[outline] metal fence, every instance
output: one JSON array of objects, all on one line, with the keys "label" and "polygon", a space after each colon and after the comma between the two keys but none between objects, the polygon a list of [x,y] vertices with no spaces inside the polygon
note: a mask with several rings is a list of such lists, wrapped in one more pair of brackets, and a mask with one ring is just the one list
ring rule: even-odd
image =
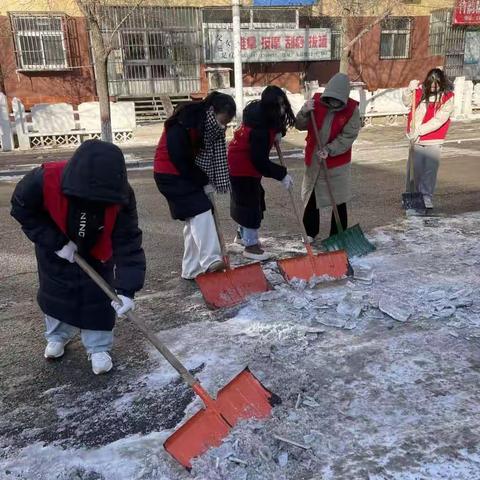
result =
[{"label": "metal fence", "polygon": [[429,46],[431,55],[440,55],[445,56],[445,71],[450,78],[454,78],[463,75],[464,65],[465,41],[465,27],[452,25],[453,10],[449,9],[441,9],[432,11],[430,21]]},{"label": "metal fence", "polygon": [[75,20],[62,13],[23,13],[10,12],[9,16],[14,45],[17,69],[21,71],[52,71],[67,70],[77,65],[79,52]]},{"label": "metal fence", "polygon": [[199,8],[181,7],[140,7],[130,14],[125,22],[120,23],[127,14],[126,7],[108,7],[105,11],[104,34],[108,36],[122,23],[114,35],[115,48],[109,58],[108,72],[111,94],[124,97],[147,96],[164,94],[175,95],[189,94],[200,89],[200,69],[202,54],[201,23],[201,12]]}]

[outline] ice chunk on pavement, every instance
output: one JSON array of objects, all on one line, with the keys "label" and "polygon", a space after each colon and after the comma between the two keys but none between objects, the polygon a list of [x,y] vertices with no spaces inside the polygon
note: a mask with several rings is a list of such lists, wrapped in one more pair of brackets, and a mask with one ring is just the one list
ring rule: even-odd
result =
[{"label": "ice chunk on pavement", "polygon": [[363,306],[362,304],[358,302],[358,299],[355,299],[349,291],[342,300],[337,307],[337,313],[344,316],[354,318],[358,318],[362,310]]},{"label": "ice chunk on pavement", "polygon": [[278,456],[278,460],[279,466],[283,468],[287,466],[288,462],[288,453],[286,452],[281,452]]},{"label": "ice chunk on pavement", "polygon": [[373,281],[373,272],[372,268],[365,266],[355,266],[354,270],[354,274],[353,278],[367,284],[371,284]]},{"label": "ice chunk on pavement", "polygon": [[410,318],[413,313],[413,311],[410,305],[395,298],[383,295],[379,301],[379,309],[384,313],[396,320],[402,322],[406,322]]}]

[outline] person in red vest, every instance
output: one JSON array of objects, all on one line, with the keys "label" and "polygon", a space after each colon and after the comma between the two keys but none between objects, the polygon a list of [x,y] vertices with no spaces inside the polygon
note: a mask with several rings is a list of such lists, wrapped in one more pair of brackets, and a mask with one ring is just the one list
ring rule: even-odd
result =
[{"label": "person in red vest", "polygon": [[262,177],[272,178],[281,182],[287,190],[293,187],[293,181],[286,168],[270,161],[269,154],[275,141],[279,141],[286,134],[287,128],[294,125],[295,118],[286,95],[281,88],[274,86],[268,86],[263,91],[260,100],[249,103],[243,113],[243,121],[241,127],[236,131],[228,149],[228,159],[232,189],[230,210],[232,219],[239,225],[235,242],[244,246],[243,255],[248,258],[260,261],[266,260],[271,257],[261,246],[258,233],[265,209],[265,193],[261,183]]},{"label": "person in red vest", "polygon": [[[128,183],[124,157],[120,149],[112,144],[96,140],[88,140],[79,147],[69,161],[46,163],[27,174],[16,186],[11,201],[11,215],[21,224],[23,232],[35,245],[39,279],[38,303],[45,316],[47,345],[44,354],[45,358],[61,358],[64,354],[65,346],[80,331],[83,344],[91,360],[93,372],[97,374],[108,372],[113,367],[109,352],[112,347],[115,316],[121,316],[134,309],[134,294],[143,287],[146,265],[142,244],[142,233],[139,228],[134,192]],[[112,302],[80,268],[73,259],[76,251],[116,290],[122,305]]]},{"label": "person in red vest", "polygon": [[[405,105],[411,109],[414,94],[416,99],[415,120],[415,130],[411,129],[413,111],[409,113],[407,129],[407,137],[415,143],[413,153],[415,183],[417,191],[423,194],[424,202],[427,209],[433,209],[433,200],[442,146],[448,132],[454,107],[454,94],[444,72],[440,69],[436,68],[429,71],[422,85],[416,80],[412,80],[409,86],[403,93],[403,100]],[[407,187],[410,182],[410,165],[407,165]]]},{"label": "person in red vest", "polygon": [[166,122],[154,157],[154,178],[159,191],[167,200],[172,218],[185,222],[183,233],[184,237],[184,254],[182,264],[182,278],[192,280],[201,273],[218,271],[225,269],[218,237],[212,213],[212,203],[208,197],[214,192],[227,193],[230,189],[227,161],[225,133],[226,127],[236,114],[236,104],[231,96],[213,91],[202,101],[190,102],[178,107],[173,114]]},{"label": "person in red vest", "polygon": [[[361,120],[357,102],[349,97],[351,88],[348,76],[339,72],[332,77],[326,86],[323,94],[314,94],[313,99],[306,102],[296,117],[296,128],[300,130],[307,130],[305,154],[305,170],[302,188],[302,199],[305,207],[303,220],[310,243],[314,241],[320,230],[320,208],[331,206],[324,173],[319,161],[320,157],[326,159],[334,198],[337,206],[342,226],[345,230],[348,226],[347,203],[351,198],[351,170],[352,146],[358,135],[361,127]],[[311,121],[311,114],[312,110],[320,134],[321,148],[318,148]],[[332,211],[330,231],[330,236],[337,234],[337,225]]]}]

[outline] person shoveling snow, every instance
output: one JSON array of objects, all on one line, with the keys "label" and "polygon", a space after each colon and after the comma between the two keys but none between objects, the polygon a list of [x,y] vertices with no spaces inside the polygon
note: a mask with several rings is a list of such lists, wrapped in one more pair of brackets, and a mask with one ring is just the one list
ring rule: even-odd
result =
[{"label": "person shoveling snow", "polygon": [[[38,303],[45,316],[47,346],[44,355],[48,360],[64,356],[65,346],[80,330],[82,341],[91,360],[93,372],[97,374],[111,371],[112,362],[109,352],[112,347],[115,315],[121,316],[134,308],[134,294],[143,287],[146,265],[142,244],[142,233],[138,226],[135,195],[128,182],[123,154],[119,148],[111,144],[91,139],[80,146],[69,161],[47,163],[31,171],[18,183],[11,200],[11,215],[20,223],[25,234],[35,245],[39,276]],[[74,255],[77,251],[88,260],[89,264],[114,288],[123,304],[112,303],[74,262]]]}]

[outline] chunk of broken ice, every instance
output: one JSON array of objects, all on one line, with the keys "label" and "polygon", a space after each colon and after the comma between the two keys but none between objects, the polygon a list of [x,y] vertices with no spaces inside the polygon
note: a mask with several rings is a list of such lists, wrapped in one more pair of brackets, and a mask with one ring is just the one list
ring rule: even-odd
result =
[{"label": "chunk of broken ice", "polygon": [[337,306],[337,312],[338,314],[353,318],[358,318],[362,310],[363,304],[359,303],[357,299],[353,298],[353,297],[349,291]]},{"label": "chunk of broken ice", "polygon": [[281,452],[278,456],[278,462],[279,466],[283,468],[287,466],[288,462],[288,453],[286,452]]},{"label": "chunk of broken ice", "polygon": [[396,320],[402,322],[406,322],[410,318],[413,313],[413,311],[410,305],[402,301],[392,297],[386,296],[382,296],[379,301],[379,309],[384,313]]},{"label": "chunk of broken ice", "polygon": [[373,281],[373,273],[372,268],[365,266],[360,266],[356,265],[354,270],[354,274],[353,278],[367,284],[371,284]]}]

